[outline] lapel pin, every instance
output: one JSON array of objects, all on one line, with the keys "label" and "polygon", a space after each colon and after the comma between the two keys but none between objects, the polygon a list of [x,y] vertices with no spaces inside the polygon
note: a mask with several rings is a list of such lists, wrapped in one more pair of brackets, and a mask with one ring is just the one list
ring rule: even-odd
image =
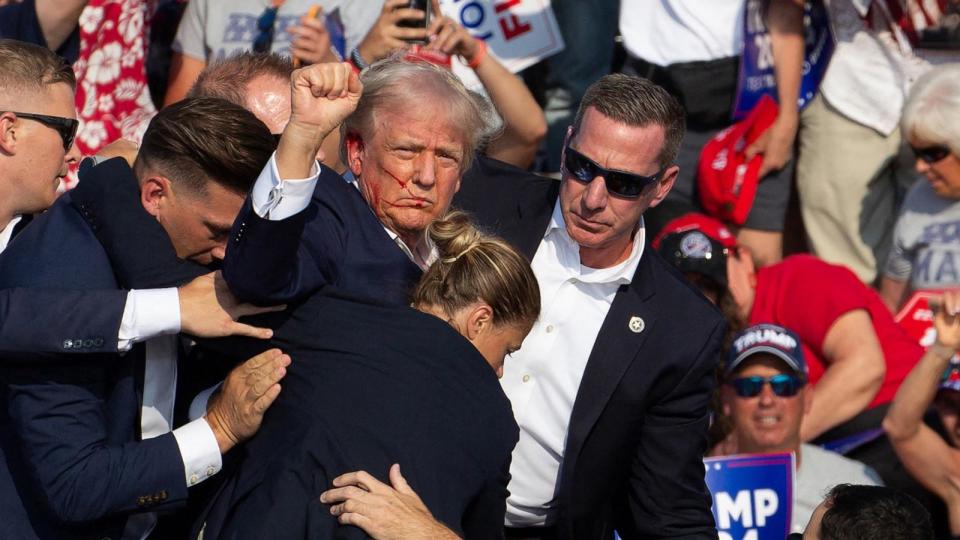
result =
[{"label": "lapel pin", "polygon": [[628,324],[630,330],[635,333],[641,333],[645,328],[645,322],[641,317],[637,316],[632,316]]}]

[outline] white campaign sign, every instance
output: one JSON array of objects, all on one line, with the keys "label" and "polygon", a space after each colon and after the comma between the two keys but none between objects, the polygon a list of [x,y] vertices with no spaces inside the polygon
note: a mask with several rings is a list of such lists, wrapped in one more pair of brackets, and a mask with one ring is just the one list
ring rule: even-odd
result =
[{"label": "white campaign sign", "polygon": [[[461,24],[474,36],[486,42],[489,53],[499,60],[511,73],[516,73],[562,50],[564,43],[549,0],[440,0],[441,11]],[[454,72],[472,89],[481,85],[473,72],[456,57],[452,62]]]}]

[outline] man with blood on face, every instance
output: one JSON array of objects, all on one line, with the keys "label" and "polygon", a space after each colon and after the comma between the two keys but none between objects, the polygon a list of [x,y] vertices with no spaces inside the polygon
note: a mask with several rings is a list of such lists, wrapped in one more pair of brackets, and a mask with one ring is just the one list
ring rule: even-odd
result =
[{"label": "man with blood on face", "polygon": [[[326,91],[321,102],[301,88],[293,87],[290,122],[285,127],[275,158],[259,178],[235,225],[224,265],[224,274],[232,290],[240,297],[264,305],[298,300],[329,284],[360,295],[406,305],[410,288],[436,257],[436,251],[424,233],[428,225],[446,213],[479,144],[499,126],[496,112],[486,99],[466,89],[453,73],[433,65],[392,57],[368,67],[359,78],[347,64],[326,64],[316,73]],[[340,158],[347,168],[345,179],[314,159],[325,138],[339,126],[341,137]]]}]

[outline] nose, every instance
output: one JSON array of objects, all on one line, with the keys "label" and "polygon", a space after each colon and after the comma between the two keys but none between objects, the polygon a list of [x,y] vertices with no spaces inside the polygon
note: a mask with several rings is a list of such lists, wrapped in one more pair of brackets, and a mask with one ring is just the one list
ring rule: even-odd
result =
[{"label": "nose", "polygon": [[79,161],[81,157],[81,153],[76,143],[76,140],[74,140],[71,145],[68,151],[65,153],[64,160],[69,166]]},{"label": "nose", "polygon": [[418,158],[416,164],[417,169],[415,177],[415,181],[418,185],[429,188],[435,184],[436,180],[436,161],[437,157],[431,152],[422,152]]},{"label": "nose", "polygon": [[919,174],[924,174],[931,169],[931,165],[922,159],[916,157],[915,162],[915,169]]},{"label": "nose", "polygon": [[773,391],[771,384],[769,382],[765,382],[763,386],[759,395],[759,404],[765,406],[769,406],[773,404],[776,397],[776,395]]},{"label": "nose", "polygon": [[602,210],[607,204],[608,194],[603,177],[597,175],[587,186],[583,198],[583,203],[589,210]]},{"label": "nose", "polygon": [[225,257],[226,241],[214,247],[210,252],[213,259],[217,261],[222,261]]}]

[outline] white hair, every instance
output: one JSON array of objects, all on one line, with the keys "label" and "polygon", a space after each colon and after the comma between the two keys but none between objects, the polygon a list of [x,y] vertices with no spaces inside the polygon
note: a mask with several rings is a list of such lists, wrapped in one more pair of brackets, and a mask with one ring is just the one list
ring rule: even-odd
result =
[{"label": "white hair", "polygon": [[935,144],[941,144],[949,147],[954,155],[960,156],[960,63],[951,63],[935,67],[921,77],[913,86],[904,106],[901,122],[901,131],[905,139],[918,139]]}]

